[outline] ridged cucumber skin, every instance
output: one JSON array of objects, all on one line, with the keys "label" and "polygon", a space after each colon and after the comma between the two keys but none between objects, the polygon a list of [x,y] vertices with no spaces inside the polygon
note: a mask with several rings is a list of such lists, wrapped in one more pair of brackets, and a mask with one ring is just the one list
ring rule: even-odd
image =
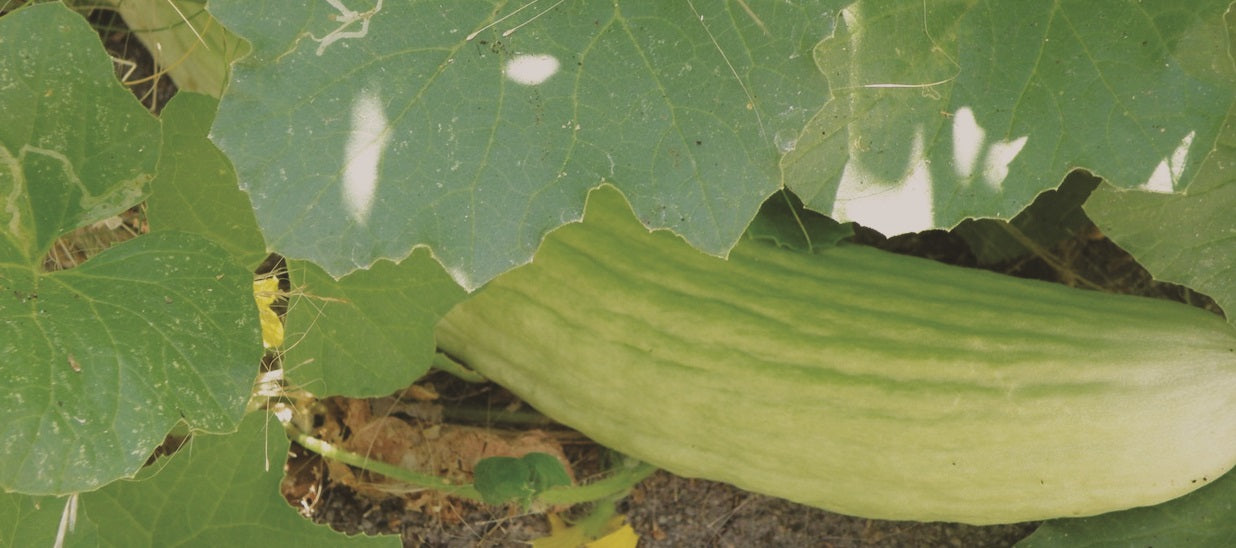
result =
[{"label": "ridged cucumber skin", "polygon": [[1215,315],[1177,303],[1081,290],[972,270],[855,246],[843,246],[812,255],[743,240],[725,260],[701,254],[670,233],[647,233],[615,190],[593,191],[585,220],[550,233],[532,262],[497,278],[448,313],[436,329],[439,348],[514,392],[538,410],[605,445],[684,476],[706,478],[846,514],[873,518],[989,524],[1089,515],[1167,501],[1211,482],[1236,464],[1236,331]]}]

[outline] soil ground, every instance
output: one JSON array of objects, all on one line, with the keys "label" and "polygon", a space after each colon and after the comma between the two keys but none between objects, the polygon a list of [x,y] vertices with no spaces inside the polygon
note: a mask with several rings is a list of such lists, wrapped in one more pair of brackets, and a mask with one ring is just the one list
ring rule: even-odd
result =
[{"label": "soil ground", "polygon": [[[948,523],[893,522],[850,517],[743,491],[721,483],[692,479],[685,479],[660,471],[637,486],[617,508],[640,536],[640,547],[811,547],[834,548],[1009,547],[1035,530],[1037,523],[979,527]],[[458,523],[447,523],[426,514],[403,510],[398,503],[374,503],[343,487],[327,493],[315,519],[351,533],[400,533],[405,547],[424,546],[458,547],[487,546],[524,546],[550,532],[543,515],[512,515],[501,509],[470,507]]]}]

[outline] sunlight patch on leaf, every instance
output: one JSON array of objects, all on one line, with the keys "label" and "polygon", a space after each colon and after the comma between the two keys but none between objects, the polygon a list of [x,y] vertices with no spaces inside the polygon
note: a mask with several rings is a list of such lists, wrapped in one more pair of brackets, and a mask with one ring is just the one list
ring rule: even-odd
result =
[{"label": "sunlight patch on leaf", "polygon": [[505,75],[515,83],[523,85],[537,85],[544,82],[558,72],[560,64],[557,58],[551,55],[517,55],[505,66]]},{"label": "sunlight patch on leaf", "polygon": [[933,220],[931,175],[927,168],[923,152],[923,137],[920,129],[915,135],[914,144],[906,161],[904,171],[898,178],[884,179],[876,173],[866,170],[855,157],[846,163],[838,188],[832,216],[839,220],[878,219],[871,227],[886,233],[914,232],[931,228]]},{"label": "sunlight patch on leaf", "polygon": [[343,190],[345,207],[352,219],[361,224],[365,224],[370,214],[378,184],[381,158],[391,138],[390,127],[379,96],[367,90],[362,90],[354,100],[351,111],[351,126],[344,149]]},{"label": "sunlight patch on leaf", "polygon": [[954,161],[956,172],[963,185],[969,185],[973,180],[975,167],[983,151],[987,152],[983,159],[983,167],[980,178],[981,182],[998,191],[1008,174],[1008,167],[1025,145],[1029,136],[1022,136],[1016,139],[987,142],[986,133],[976,120],[973,111],[968,107],[962,107],[953,114],[953,135]]},{"label": "sunlight patch on leaf", "polygon": [[1185,168],[1189,152],[1197,131],[1191,131],[1181,140],[1180,144],[1169,157],[1164,158],[1156,167],[1150,177],[1140,188],[1151,192],[1168,193],[1174,192],[1177,188]]}]

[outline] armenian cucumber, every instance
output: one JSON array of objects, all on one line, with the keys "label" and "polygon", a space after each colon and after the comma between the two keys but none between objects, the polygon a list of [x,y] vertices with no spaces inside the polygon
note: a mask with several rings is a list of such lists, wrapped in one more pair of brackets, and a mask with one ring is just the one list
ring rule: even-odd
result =
[{"label": "armenian cucumber", "polygon": [[1220,317],[1183,304],[1068,288],[847,245],[808,255],[745,239],[724,259],[703,255],[669,232],[648,233],[615,190],[593,191],[584,222],[563,227],[548,235],[532,262],[494,280],[447,314],[436,329],[440,349],[513,391],[540,411],[605,445],[684,476],[706,478],[846,514],[875,518],[991,524],[1095,514],[1170,500],[1214,480],[1236,463],[1236,333]]}]

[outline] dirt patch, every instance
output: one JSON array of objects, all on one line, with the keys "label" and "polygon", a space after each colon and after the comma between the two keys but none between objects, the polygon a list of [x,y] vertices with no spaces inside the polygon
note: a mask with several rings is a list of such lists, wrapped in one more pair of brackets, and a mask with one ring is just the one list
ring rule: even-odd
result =
[{"label": "dirt patch", "polygon": [[[640,546],[822,546],[826,547],[943,546],[990,547],[1010,546],[1033,531],[1037,523],[983,527],[943,523],[895,522],[845,516],[745,491],[722,483],[677,477],[662,470],[637,485],[616,507],[641,538]],[[405,546],[521,546],[550,533],[545,513],[524,512],[515,507],[495,507],[449,497],[435,492],[401,488],[399,484],[318,456],[294,445],[283,494],[310,519],[349,534],[399,534]],[[428,466],[427,470],[466,482],[469,468],[442,464],[477,459],[477,446],[489,446],[483,453],[518,454],[531,447],[540,451],[560,450],[573,472],[585,481],[603,475],[614,455],[570,430],[543,422],[530,431],[492,425],[441,425],[442,409],[390,397],[371,400],[329,399],[320,409],[318,434],[358,451],[371,448],[370,456],[412,468]],[[424,386],[438,386],[444,406],[507,410],[519,404],[511,394],[494,385],[473,386],[440,373],[426,378]],[[444,430],[464,432],[468,440],[481,431],[487,443],[455,443],[454,437],[440,434]],[[556,509],[573,518],[586,514],[589,508]]]},{"label": "dirt patch", "polygon": [[[680,477],[660,471],[639,484],[617,507],[640,537],[640,547],[746,547],[811,546],[839,548],[948,546],[981,548],[1011,546],[1035,530],[1037,523],[980,527],[957,524],[883,521],[841,515],[775,498],[747,492],[722,483]],[[521,546],[550,533],[544,514],[521,514],[515,508],[496,508],[463,501],[440,499],[435,507],[417,507],[398,497],[378,498],[330,481],[310,515],[313,520],[351,534],[399,534],[404,546],[467,547]],[[594,446],[585,452],[604,452]]]},{"label": "dirt patch", "polygon": [[648,479],[634,490],[624,506],[634,528],[644,534],[641,546],[655,547],[687,546],[734,547],[752,546],[890,547],[956,546],[961,547],[1009,547],[1033,531],[1037,523],[986,527],[944,523],[898,522],[850,517],[796,504],[780,499],[754,494],[723,484],[708,481],[684,479],[662,472]]}]

